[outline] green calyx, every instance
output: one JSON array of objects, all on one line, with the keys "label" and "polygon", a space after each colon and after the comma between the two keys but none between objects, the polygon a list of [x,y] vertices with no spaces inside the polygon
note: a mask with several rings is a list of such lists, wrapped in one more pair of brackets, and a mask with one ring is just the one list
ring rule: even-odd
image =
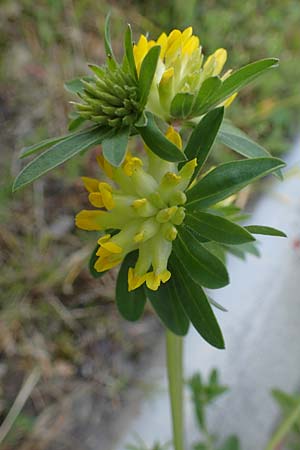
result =
[{"label": "green calyx", "polygon": [[97,74],[95,73],[93,79],[88,81],[81,80],[84,88],[82,93],[77,93],[83,103],[74,103],[76,109],[79,115],[84,119],[93,121],[102,126],[108,126],[114,128],[128,127],[136,122],[140,113],[139,96],[137,82],[129,73],[124,71],[119,65],[114,69],[97,67]]}]

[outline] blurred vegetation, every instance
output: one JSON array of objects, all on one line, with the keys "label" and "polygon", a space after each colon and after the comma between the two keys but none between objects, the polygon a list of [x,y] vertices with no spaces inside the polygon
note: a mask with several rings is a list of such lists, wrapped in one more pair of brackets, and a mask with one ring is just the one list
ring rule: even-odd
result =
[{"label": "blurred vegetation", "polygon": [[[149,313],[142,324],[127,325],[119,318],[114,308],[112,294],[113,279],[105,276],[101,281],[91,279],[85,267],[92,246],[93,236],[74,230],[73,217],[85,202],[78,174],[96,174],[93,152],[79,162],[74,160],[15,196],[11,195],[11,183],[21,164],[17,158],[20,148],[41,139],[66,132],[70,98],[63,88],[63,81],[87,72],[86,62],[103,62],[103,26],[106,13],[113,8],[112,36],[117,55],[121,50],[121,35],[128,21],[132,24],[135,36],[140,32],[148,32],[156,37],[163,29],[193,25],[195,34],[200,36],[204,53],[208,54],[222,46],[228,50],[227,68],[236,68],[258,58],[276,56],[280,58],[280,68],[243,91],[227,112],[226,116],[274,154],[288,151],[299,125],[300,99],[299,89],[300,69],[299,57],[300,45],[299,34],[300,8],[298,0],[266,0],[246,2],[239,0],[195,0],[127,1],[109,2],[102,0],[2,0],[0,6],[0,171],[0,381],[7,387],[0,390],[0,419],[6,416],[19,390],[23,380],[36,364],[42,367],[42,378],[1,448],[22,450],[35,427],[36,420],[49,406],[57,404],[80,382],[101,384],[101,394],[112,408],[123,387],[135,379],[143,351],[151,349],[159,328]],[[225,159],[227,152],[218,150],[217,158]]]}]

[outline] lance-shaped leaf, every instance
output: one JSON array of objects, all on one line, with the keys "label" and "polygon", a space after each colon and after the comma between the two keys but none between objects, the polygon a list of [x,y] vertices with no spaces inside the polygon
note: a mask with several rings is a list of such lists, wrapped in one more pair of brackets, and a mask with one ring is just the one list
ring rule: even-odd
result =
[{"label": "lance-shaped leaf", "polygon": [[49,171],[60,165],[79,153],[99,144],[112,133],[111,129],[101,127],[93,128],[76,134],[71,135],[67,138],[53,145],[23,168],[15,180],[13,187],[13,192],[21,188],[35,180]]},{"label": "lance-shaped leaf", "polygon": [[171,270],[175,280],[177,295],[186,314],[197,331],[207,342],[217,348],[224,349],[224,340],[219,326],[205,293],[201,287],[192,280],[185,268],[176,257],[172,260],[176,263],[171,265]]},{"label": "lance-shaped leaf", "polygon": [[178,235],[173,245],[175,254],[178,260],[180,260],[187,269],[190,277],[198,284],[213,289],[223,287],[229,283],[229,278],[227,270],[223,263],[203,246],[200,239],[199,241],[196,234],[191,233],[187,228],[181,227],[180,226]]},{"label": "lance-shaped leaf", "polygon": [[182,161],[186,160],[184,153],[163,134],[157,125],[152,114],[148,112],[146,113],[147,121],[146,126],[141,127],[137,127],[144,141],[149,148],[157,155],[161,158],[165,160],[173,162]]},{"label": "lance-shaped leaf", "polygon": [[210,103],[211,98],[220,87],[222,84],[222,82],[220,78],[215,76],[216,77],[211,77],[207,79],[203,82],[195,99],[194,104],[192,110],[193,115],[198,115],[198,111],[205,110]]},{"label": "lance-shaped leaf", "polygon": [[105,24],[104,34],[105,48],[106,53],[107,57],[107,61],[108,65],[111,69],[116,69],[117,65],[111,43],[110,30],[110,17],[111,13],[109,12],[106,17]]},{"label": "lance-shaped leaf", "polygon": [[65,82],[64,85],[65,89],[71,93],[74,94],[80,94],[84,93],[84,89],[85,87],[82,81],[82,80],[88,82],[92,81],[95,79],[93,77],[89,76],[81,76],[83,77],[73,79]]},{"label": "lance-shaped leaf", "polygon": [[182,306],[177,290],[175,277],[172,275],[168,282],[160,286],[156,292],[146,288],[147,295],[155,311],[165,326],[174,333],[178,335],[183,336],[187,334],[189,326],[189,320]]},{"label": "lance-shaped leaf", "polygon": [[131,26],[128,24],[125,34],[124,45],[125,49],[125,53],[128,64],[128,66],[132,76],[137,80],[138,79],[136,67],[134,58],[133,49],[133,43]]},{"label": "lance-shaped leaf", "polygon": [[185,205],[190,209],[202,209],[212,205],[224,199],[237,192],[250,183],[276,170],[285,166],[285,164],[282,160],[275,158],[257,158],[253,159],[229,162],[220,165],[209,173],[187,192],[188,203]]},{"label": "lance-shaped leaf", "polygon": [[203,118],[197,125],[194,129],[191,135],[187,144],[184,152],[189,160],[197,157],[197,165],[193,175],[193,179],[197,176],[204,164],[209,154],[218,132],[223,119],[224,113],[224,109],[222,106],[221,108],[217,108],[206,115]]},{"label": "lance-shaped leaf", "polygon": [[155,73],[160,52],[161,48],[160,46],[153,46],[148,52],[144,58],[140,70],[138,83],[139,87],[140,99],[141,108],[143,108],[147,101],[151,86]]},{"label": "lance-shaped leaf", "polygon": [[225,218],[215,215],[200,211],[197,211],[192,213],[188,213],[185,219],[184,224],[188,226],[204,237],[210,240],[227,244],[241,244],[246,242],[250,242],[255,240],[251,233],[244,228]]},{"label": "lance-shaped leaf", "polygon": [[106,137],[108,138],[103,139],[102,145],[103,153],[104,158],[112,165],[116,167],[120,166],[124,160],[128,143],[129,135],[130,131],[129,128],[119,129],[114,135]]},{"label": "lance-shaped leaf", "polygon": [[135,321],[139,319],[143,313],[146,300],[145,290],[142,286],[132,291],[128,292],[128,272],[129,268],[134,266],[136,262],[138,255],[136,251],[127,255],[122,263],[118,276],[116,286],[116,301],[117,307],[121,315],[127,320],[131,321]]},{"label": "lance-shaped leaf", "polygon": [[[217,141],[225,145],[233,150],[239,154],[244,156],[248,158],[267,157],[271,157],[271,154],[263,147],[254,141],[241,130],[236,127],[228,122],[224,122],[221,127],[217,136]],[[282,174],[280,170],[277,170],[274,174],[281,179],[283,178]]]},{"label": "lance-shaped leaf", "polygon": [[172,100],[170,112],[173,117],[179,119],[184,119],[188,117],[191,111],[194,99],[194,96],[188,93],[178,93]]},{"label": "lance-shaped leaf", "polygon": [[59,142],[61,142],[69,138],[71,136],[69,135],[65,135],[65,136],[49,138],[39,142],[39,143],[28,146],[25,147],[21,149],[20,154],[20,158],[25,158],[34,154],[42,150],[44,150],[50,147]]},{"label": "lance-shaped leaf", "polygon": [[256,79],[256,78],[269,70],[278,66],[278,59],[274,58],[266,58],[249,64],[236,71],[226,79],[222,83],[219,87],[211,96],[208,102],[200,108],[197,109],[197,114],[200,115],[215,107],[226,100],[230,96],[244,87]]},{"label": "lance-shaped leaf", "polygon": [[283,232],[282,231],[272,227],[267,226],[253,225],[249,225],[244,227],[251,233],[255,234],[272,236],[283,237],[287,237],[287,235]]}]

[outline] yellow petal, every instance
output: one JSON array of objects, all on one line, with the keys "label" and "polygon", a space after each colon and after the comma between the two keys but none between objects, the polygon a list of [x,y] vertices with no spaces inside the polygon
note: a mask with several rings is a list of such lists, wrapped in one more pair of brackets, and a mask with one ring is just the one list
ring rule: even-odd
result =
[{"label": "yellow petal", "polygon": [[180,149],[182,149],[182,140],[180,135],[171,125],[167,130],[166,134],[165,134],[168,139],[173,143]]},{"label": "yellow petal", "polygon": [[115,243],[111,241],[106,241],[108,242],[102,242],[101,245],[104,249],[108,250],[110,253],[117,254],[122,253],[123,251],[122,247],[121,247]]},{"label": "yellow petal", "polygon": [[[96,207],[100,208],[104,207],[104,205],[101,193],[99,192],[90,192],[89,197],[88,197],[91,204]],[[99,183],[98,184],[99,186]]]},{"label": "yellow petal", "polygon": [[216,51],[214,54],[216,62],[216,64],[213,75],[219,75],[223,68],[226,62],[227,58],[227,52],[225,49],[221,48],[217,50]]},{"label": "yellow petal", "polygon": [[223,102],[224,107],[226,108],[230,106],[235,99],[238,94],[239,93],[234,93],[233,95],[228,98],[228,99]]},{"label": "yellow petal", "polygon": [[89,210],[82,210],[76,215],[75,222],[77,227],[86,230],[102,230],[103,228],[101,225],[101,217],[105,214],[107,214],[103,211]]},{"label": "yellow petal", "polygon": [[191,36],[188,40],[183,47],[182,52],[183,54],[192,55],[193,52],[199,48],[200,43],[198,37],[194,36]]},{"label": "yellow petal", "polygon": [[168,68],[170,69],[165,70],[163,74],[159,84],[160,86],[167,83],[174,75],[174,68],[172,67]]},{"label": "yellow petal", "polygon": [[139,276],[135,274],[135,272],[133,268],[129,268],[128,273],[128,290],[129,292],[139,287],[145,282],[146,276],[146,275]]},{"label": "yellow petal", "polygon": [[87,191],[91,193],[92,192],[97,192],[98,190],[99,180],[95,179],[96,178],[85,177],[81,177],[81,181],[82,180]]},{"label": "yellow petal", "polygon": [[166,270],[160,274],[160,278],[163,283],[165,283],[170,279],[171,275],[170,271]]}]

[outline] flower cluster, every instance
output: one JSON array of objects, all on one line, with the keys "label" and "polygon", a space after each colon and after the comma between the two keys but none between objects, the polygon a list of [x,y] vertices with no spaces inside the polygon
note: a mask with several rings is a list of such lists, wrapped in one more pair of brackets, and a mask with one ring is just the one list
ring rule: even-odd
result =
[{"label": "flower cluster", "polygon": [[[151,48],[157,45],[161,47],[159,58],[147,105],[149,111],[165,120],[170,120],[171,114],[171,106],[173,98],[179,93],[187,93],[192,95],[196,95],[204,81],[211,77],[219,76],[222,71],[227,58],[227,50],[220,48],[207,58],[206,62],[203,64],[204,58],[198,37],[193,35],[192,27],[188,27],[182,32],[177,29],[172,30],[169,35],[162,33],[157,40],[149,40],[142,34],[138,42],[133,48],[136,67],[139,74],[143,60]],[[234,94],[222,104],[229,106],[237,94]],[[230,75],[231,69],[225,73],[221,79],[225,79]]]},{"label": "flower cluster", "polygon": [[[96,271],[101,272],[108,270],[122,262],[125,256],[134,250],[138,250],[139,254],[135,267],[131,267],[128,272],[128,291],[134,290],[145,282],[148,288],[152,290],[157,290],[161,282],[165,283],[170,278],[171,274],[167,268],[168,260],[172,250],[172,243],[177,237],[177,226],[183,222],[185,215],[184,205],[186,201],[186,196],[184,192],[188,186],[196,165],[195,159],[188,162],[178,171],[177,164],[163,161],[147,149],[148,161],[148,167],[144,167],[143,160],[128,153],[122,166],[118,168],[113,167],[103,159],[102,155],[97,158],[99,164],[106,174],[118,187],[113,186],[105,182],[100,182],[96,179],[84,177],[82,179],[89,194],[89,201],[98,210],[83,210],[76,216],[76,225],[81,229],[104,231],[112,228],[113,232],[102,235],[98,241],[99,248],[96,254],[98,258],[94,266]],[[182,144],[180,135],[174,128],[170,127],[165,136],[181,149]]]}]

